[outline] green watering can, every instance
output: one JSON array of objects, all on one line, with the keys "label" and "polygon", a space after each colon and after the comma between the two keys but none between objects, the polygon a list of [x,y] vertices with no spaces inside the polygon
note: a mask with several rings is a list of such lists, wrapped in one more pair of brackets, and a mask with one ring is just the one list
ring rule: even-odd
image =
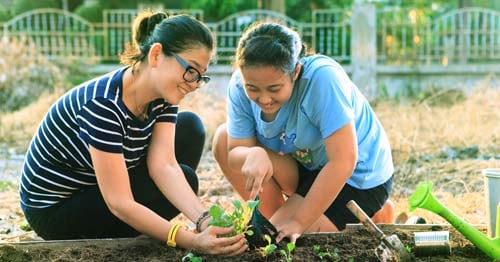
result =
[{"label": "green watering can", "polygon": [[410,211],[414,211],[417,208],[422,208],[433,212],[445,219],[462,234],[478,248],[491,258],[495,260],[500,260],[500,208],[497,208],[496,235],[493,239],[486,236],[477,229],[466,222],[451,211],[432,195],[432,182],[420,182],[415,191],[410,197],[408,201],[410,207]]}]

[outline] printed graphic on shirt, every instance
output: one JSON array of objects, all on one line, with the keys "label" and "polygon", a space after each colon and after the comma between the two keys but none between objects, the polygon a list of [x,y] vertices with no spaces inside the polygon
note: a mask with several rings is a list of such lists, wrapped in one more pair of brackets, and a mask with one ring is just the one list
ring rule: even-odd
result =
[{"label": "printed graphic on shirt", "polygon": [[281,148],[279,152],[280,155],[289,154],[291,154],[294,159],[295,159],[304,166],[309,167],[312,163],[312,159],[313,161],[312,155],[309,149],[301,149],[296,147],[294,143],[297,136],[295,133],[290,135],[291,136],[287,136],[285,132],[282,132],[280,136],[280,140],[282,141]]},{"label": "printed graphic on shirt", "polygon": [[310,149],[306,149],[304,150],[296,150],[292,155],[295,159],[303,165],[307,167],[308,165],[312,163],[312,155],[309,150]]}]

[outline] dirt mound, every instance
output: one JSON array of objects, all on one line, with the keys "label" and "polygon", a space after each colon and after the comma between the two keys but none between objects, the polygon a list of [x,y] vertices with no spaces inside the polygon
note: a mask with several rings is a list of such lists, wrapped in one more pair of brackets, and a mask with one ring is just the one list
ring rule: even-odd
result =
[{"label": "dirt mound", "polygon": [[[191,251],[178,248],[171,248],[160,242],[149,238],[139,238],[137,239],[100,240],[87,240],[58,242],[50,241],[31,243],[26,242],[21,244],[7,244],[0,246],[0,261],[181,261]],[[193,253],[192,255],[205,261],[230,261],[234,262],[243,261],[368,261],[379,261],[374,251],[380,241],[374,238],[372,234],[360,225],[352,225],[346,232],[338,233],[307,234],[299,239],[293,252],[289,253],[285,244],[281,244],[275,251],[265,256],[262,250],[258,249],[249,251],[240,256],[234,257],[218,257]],[[396,226],[383,225],[382,229],[388,234],[396,234],[405,245],[410,253],[414,253],[413,232],[424,230],[449,230],[451,235],[451,254],[435,254],[431,257],[412,257],[417,261],[486,261],[490,260],[452,228],[437,226]]]}]

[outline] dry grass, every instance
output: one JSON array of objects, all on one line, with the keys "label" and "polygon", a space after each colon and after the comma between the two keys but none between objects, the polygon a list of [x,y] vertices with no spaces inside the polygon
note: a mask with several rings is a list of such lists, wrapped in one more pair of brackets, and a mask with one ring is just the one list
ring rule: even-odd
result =
[{"label": "dry grass", "polygon": [[41,121],[51,105],[62,93],[62,91],[51,94],[42,94],[35,102],[20,110],[4,115],[0,118],[0,136],[2,142],[14,147],[19,148],[20,151],[24,151],[27,147],[40,122]]},{"label": "dry grass", "polygon": [[[393,196],[397,214],[416,215],[425,217],[429,223],[446,223],[443,219],[426,210],[418,209],[412,214],[408,213],[407,198],[414,190],[418,182],[428,180],[434,183],[434,195],[451,210],[468,222],[474,224],[487,224],[486,206],[484,196],[484,184],[481,170],[485,168],[500,167],[500,159],[481,160],[474,158],[451,160],[438,157],[444,146],[461,148],[475,146],[479,147],[479,155],[500,156],[500,109],[498,105],[500,100],[500,89],[491,87],[478,87],[466,100],[440,106],[435,104],[436,96],[432,106],[428,103],[398,104],[388,101],[378,102],[374,108],[388,135],[393,148],[393,155],[396,169]],[[190,95],[181,103],[181,110],[189,110],[199,114],[205,124],[207,132],[206,152],[198,170],[200,181],[200,198],[206,206],[217,204],[228,209],[236,195],[218,168],[209,151],[213,134],[217,127],[225,121],[225,105],[224,97],[218,97],[207,90],[201,90]],[[27,143],[25,139],[30,137],[51,102],[55,100],[56,95],[41,97],[38,103],[18,112],[2,116],[0,128],[0,137],[12,141]],[[4,237],[0,233],[0,239],[23,240],[15,236]],[[179,216],[177,220],[187,222],[186,218]]]},{"label": "dry grass", "polygon": [[474,93],[466,100],[447,107],[439,106],[430,106],[426,103],[416,104],[396,105],[389,102],[379,104],[375,109],[389,136],[395,156],[403,158],[413,156],[417,156],[431,152],[439,151],[444,146],[453,146],[464,147],[476,145],[487,153],[500,153],[500,109],[499,104],[500,90],[496,88],[478,87]]},{"label": "dry grass", "polygon": [[199,115],[205,125],[207,136],[205,147],[207,150],[211,150],[211,144],[214,133],[219,125],[225,122],[226,116],[225,102],[224,97],[218,97],[212,92],[206,88],[190,94],[181,102],[180,106],[180,110],[183,111],[185,110],[194,112]]}]

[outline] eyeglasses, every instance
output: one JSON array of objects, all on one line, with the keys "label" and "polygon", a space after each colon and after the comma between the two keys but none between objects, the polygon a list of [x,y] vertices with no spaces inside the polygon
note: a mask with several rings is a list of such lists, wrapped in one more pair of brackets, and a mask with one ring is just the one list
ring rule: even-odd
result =
[{"label": "eyeglasses", "polygon": [[201,75],[201,73],[195,68],[191,66],[183,59],[176,54],[172,53],[181,66],[185,69],[185,71],[183,75],[183,78],[185,81],[190,83],[195,82],[199,83],[198,87],[202,87],[210,81],[210,77],[205,75]]}]

